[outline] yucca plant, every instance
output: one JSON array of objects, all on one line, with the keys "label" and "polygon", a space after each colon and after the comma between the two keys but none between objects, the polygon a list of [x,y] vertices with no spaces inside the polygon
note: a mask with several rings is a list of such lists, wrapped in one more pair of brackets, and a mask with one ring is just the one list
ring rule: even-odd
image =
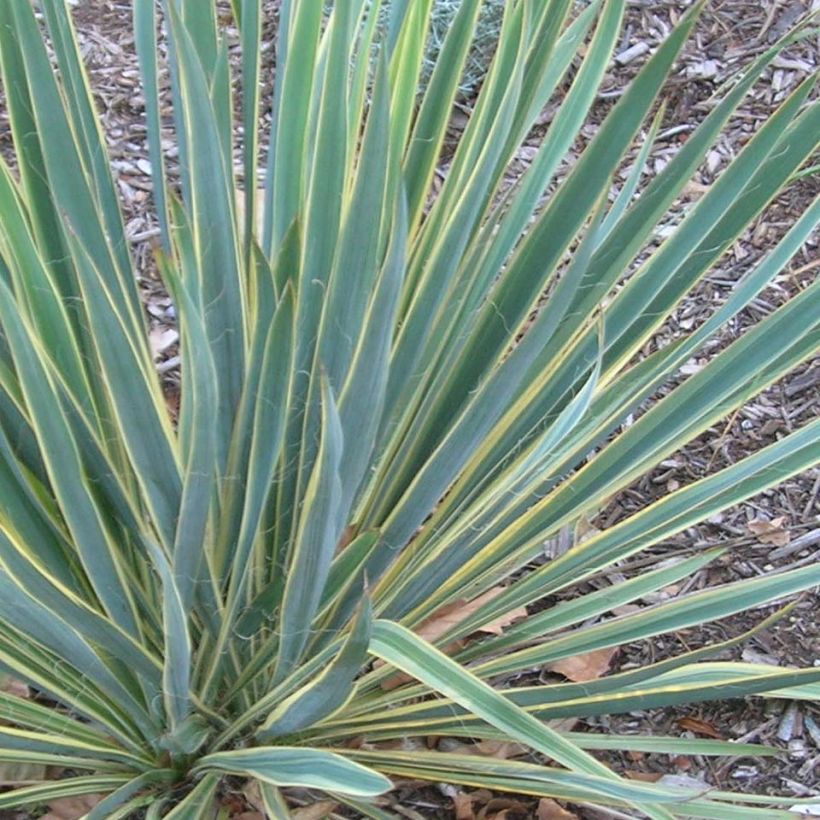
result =
[{"label": "yucca plant", "polygon": [[[781,105],[663,242],[656,232],[735,109],[795,31],[740,74],[665,168],[635,195],[660,119],[652,108],[703,4],[696,4],[648,61],[571,168],[560,165],[590,111],[619,35],[625,0],[598,0],[573,17],[571,0],[509,0],[492,65],[440,190],[431,193],[449,119],[482,1],[462,0],[420,104],[416,94],[433,0],[393,4],[389,38],[378,35],[379,2],[340,0],[326,19],[324,0],[281,0],[270,126],[262,123],[261,0],[233,0],[231,11],[241,33],[241,66],[227,48],[225,7],[206,0],[134,0],[134,31],[142,72],[160,239],[154,258],[177,308],[181,337],[181,408],[172,424],[152,358],[134,268],[95,107],[66,3],[0,2],[0,61],[16,161],[0,163],[0,669],[33,693],[0,687],[0,762],[59,767],[59,774],[0,793],[0,809],[43,804],[63,795],[106,794],[87,817],[211,818],[231,777],[257,782],[266,813],[278,819],[319,792],[364,817],[391,817],[376,798],[401,779],[446,782],[612,807],[622,816],[731,818],[788,816],[768,798],[707,793],[622,779],[590,752],[610,748],[690,754],[766,754],[769,750],[720,742],[562,732],[556,720],[732,696],[818,697],[820,671],[709,661],[717,645],[588,682],[511,687],[513,673],[752,609],[820,584],[820,567],[810,566],[696,592],[617,616],[612,611],[687,577],[721,554],[697,551],[593,593],[569,595],[573,586],[813,464],[820,454],[818,421],[545,560],[544,544],[816,351],[820,337],[820,282],[807,287],[645,410],[646,400],[786,266],[820,219],[817,200],[703,324],[681,339],[635,356],[723,253],[810,158],[820,135],[820,111],[808,79]],[[534,750],[528,762],[422,750],[395,741],[429,737],[514,740]],[[532,164],[509,188],[505,171],[540,112],[558,94],[563,99]],[[164,122],[160,57],[167,54],[174,122]],[[162,153],[171,126],[179,153],[179,178]],[[612,179],[638,145],[633,172],[617,192]],[[445,610],[451,618],[430,642],[419,634]]]}]

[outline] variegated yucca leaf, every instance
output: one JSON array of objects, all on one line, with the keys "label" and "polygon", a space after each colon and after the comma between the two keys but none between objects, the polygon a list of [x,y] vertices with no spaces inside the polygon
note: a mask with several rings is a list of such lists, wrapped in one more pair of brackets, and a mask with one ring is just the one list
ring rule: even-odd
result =
[{"label": "variegated yucca leaf", "polygon": [[[437,172],[483,1],[461,0],[429,79],[419,88],[435,1],[285,0],[278,4],[274,70],[261,40],[269,3],[249,0],[133,0],[133,28],[142,77],[159,241],[153,258],[177,309],[181,339],[181,408],[172,423],[153,361],[122,211],[69,6],[62,0],[0,2],[0,75],[15,151],[0,169],[0,671],[38,696],[0,685],[0,763],[59,767],[68,775],[0,792],[0,809],[34,806],[62,797],[105,794],[87,817],[212,818],[228,776],[254,780],[267,815],[285,818],[296,795],[323,792],[364,817],[391,817],[377,799],[396,776],[549,797],[658,818],[788,817],[775,798],[700,792],[622,779],[592,754],[603,749],[690,754],[771,754],[763,747],[704,740],[605,736],[563,731],[556,720],[752,694],[807,699],[820,697],[820,672],[713,660],[747,636],[583,683],[510,687],[516,673],[770,604],[820,584],[820,569],[808,565],[613,613],[705,568],[722,550],[693,551],[595,593],[575,586],[818,462],[820,422],[811,423],[729,467],[695,481],[545,562],[543,544],[598,510],[608,499],[816,352],[820,338],[820,282],[806,287],[682,382],[679,369],[784,270],[820,221],[816,200],[702,325],[668,345],[637,355],[754,219],[810,163],[820,137],[820,110],[810,78],[785,100],[662,241],[658,231],[733,113],[775,57],[809,29],[798,28],[740,72],[663,170],[642,187],[640,179],[662,121],[657,99],[703,5],[697,3],[644,65],[573,165],[561,164],[586,122],[620,37],[626,0],[596,0],[575,14],[571,0],[507,1],[494,57],[441,184]],[[514,740],[534,750],[529,762],[396,748],[395,741],[429,737]],[[514,179],[507,169],[548,103],[561,100],[532,163]],[[465,611],[430,642],[418,633],[444,607]],[[511,624],[503,616],[539,601],[532,614]],[[629,426],[624,420],[673,383]],[[475,636],[491,623],[504,623],[503,634]],[[229,48],[228,24],[239,30],[239,48]]]}]

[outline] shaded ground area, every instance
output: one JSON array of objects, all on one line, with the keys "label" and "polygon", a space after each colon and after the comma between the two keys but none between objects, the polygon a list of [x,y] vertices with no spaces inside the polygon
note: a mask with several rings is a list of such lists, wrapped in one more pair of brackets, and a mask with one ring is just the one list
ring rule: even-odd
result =
[{"label": "shaded ground area", "polygon": [[[587,720],[578,726],[591,730],[725,738],[767,743],[782,749],[783,755],[765,760],[676,758],[660,755],[610,755],[610,761],[619,769],[644,780],[672,774],[726,789],[807,796],[820,793],[820,706],[747,699]],[[128,234],[145,279],[140,282],[150,320],[158,367],[166,378],[171,407],[176,402],[177,338],[172,304],[152,272],[151,243],[159,231],[149,209],[151,185],[137,67],[130,30],[131,3],[124,0],[97,0],[77,6],[76,17],[111,148],[118,184],[126,206]],[[805,565],[820,559],[820,469],[814,469],[654,548],[637,562],[619,569],[623,577],[688,550],[723,544],[728,552],[681,586],[664,591],[669,597],[718,583],[760,575],[777,567]],[[811,0],[711,0],[666,90],[664,120],[646,177],[659,172],[710,108],[712,96],[739,66],[745,65],[811,10]],[[605,529],[662,495],[728,465],[817,417],[820,402],[820,358],[815,358],[672,457],[598,512],[587,527]],[[820,192],[816,174],[800,180],[762,215],[654,339],[651,346],[661,345],[696,328]],[[773,64],[737,114],[671,216],[670,228],[697,200],[772,110],[818,67],[820,42],[816,36],[789,49]],[[575,149],[577,155],[653,48],[666,36],[689,2],[631,2],[625,31],[596,108]],[[820,593],[807,594],[786,617],[725,657],[779,665],[820,666]],[[399,789],[392,809],[410,817],[474,818],[560,817],[558,807],[539,807],[530,800],[503,800],[481,793],[464,797],[451,788],[410,785]],[[817,276],[820,239],[816,237],[765,292],[684,369],[683,379]],[[623,670],[743,634],[777,609],[773,607],[743,614],[717,623],[622,648],[610,661],[610,670]],[[520,173],[531,159],[539,138],[537,131],[521,151],[510,173]],[[7,151],[10,140],[0,108],[0,150]],[[535,670],[521,682],[558,680],[542,670]],[[620,579],[610,573],[589,583],[599,589]],[[580,807],[564,818],[599,816],[596,811]],[[543,115],[542,131],[549,124],[550,108]],[[237,813],[248,806],[237,796]]]}]

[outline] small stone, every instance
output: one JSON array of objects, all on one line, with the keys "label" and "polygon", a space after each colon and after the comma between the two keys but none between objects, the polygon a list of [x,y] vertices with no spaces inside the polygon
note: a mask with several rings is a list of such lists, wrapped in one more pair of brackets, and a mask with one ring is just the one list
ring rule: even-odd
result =
[{"label": "small stone", "polygon": [[742,780],[748,780],[758,776],[758,768],[750,765],[743,765],[735,768],[730,775],[733,779]]},{"label": "small stone", "polygon": [[804,760],[808,755],[808,750],[805,741],[799,738],[796,738],[789,741],[788,746],[788,753],[790,758],[797,761]]}]

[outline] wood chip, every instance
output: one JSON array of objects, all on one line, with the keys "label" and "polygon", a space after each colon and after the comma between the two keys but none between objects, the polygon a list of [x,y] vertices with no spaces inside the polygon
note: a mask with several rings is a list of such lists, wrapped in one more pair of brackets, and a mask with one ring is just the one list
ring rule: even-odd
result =
[{"label": "wood chip", "polygon": [[562,659],[547,665],[548,670],[562,675],[573,682],[583,682],[597,679],[606,674],[610,667],[612,661],[618,651],[618,647],[607,647],[585,654]]},{"label": "wood chip", "polygon": [[640,57],[650,51],[650,45],[644,41],[641,41],[621,52],[615,56],[615,61],[620,65],[627,65]]}]

